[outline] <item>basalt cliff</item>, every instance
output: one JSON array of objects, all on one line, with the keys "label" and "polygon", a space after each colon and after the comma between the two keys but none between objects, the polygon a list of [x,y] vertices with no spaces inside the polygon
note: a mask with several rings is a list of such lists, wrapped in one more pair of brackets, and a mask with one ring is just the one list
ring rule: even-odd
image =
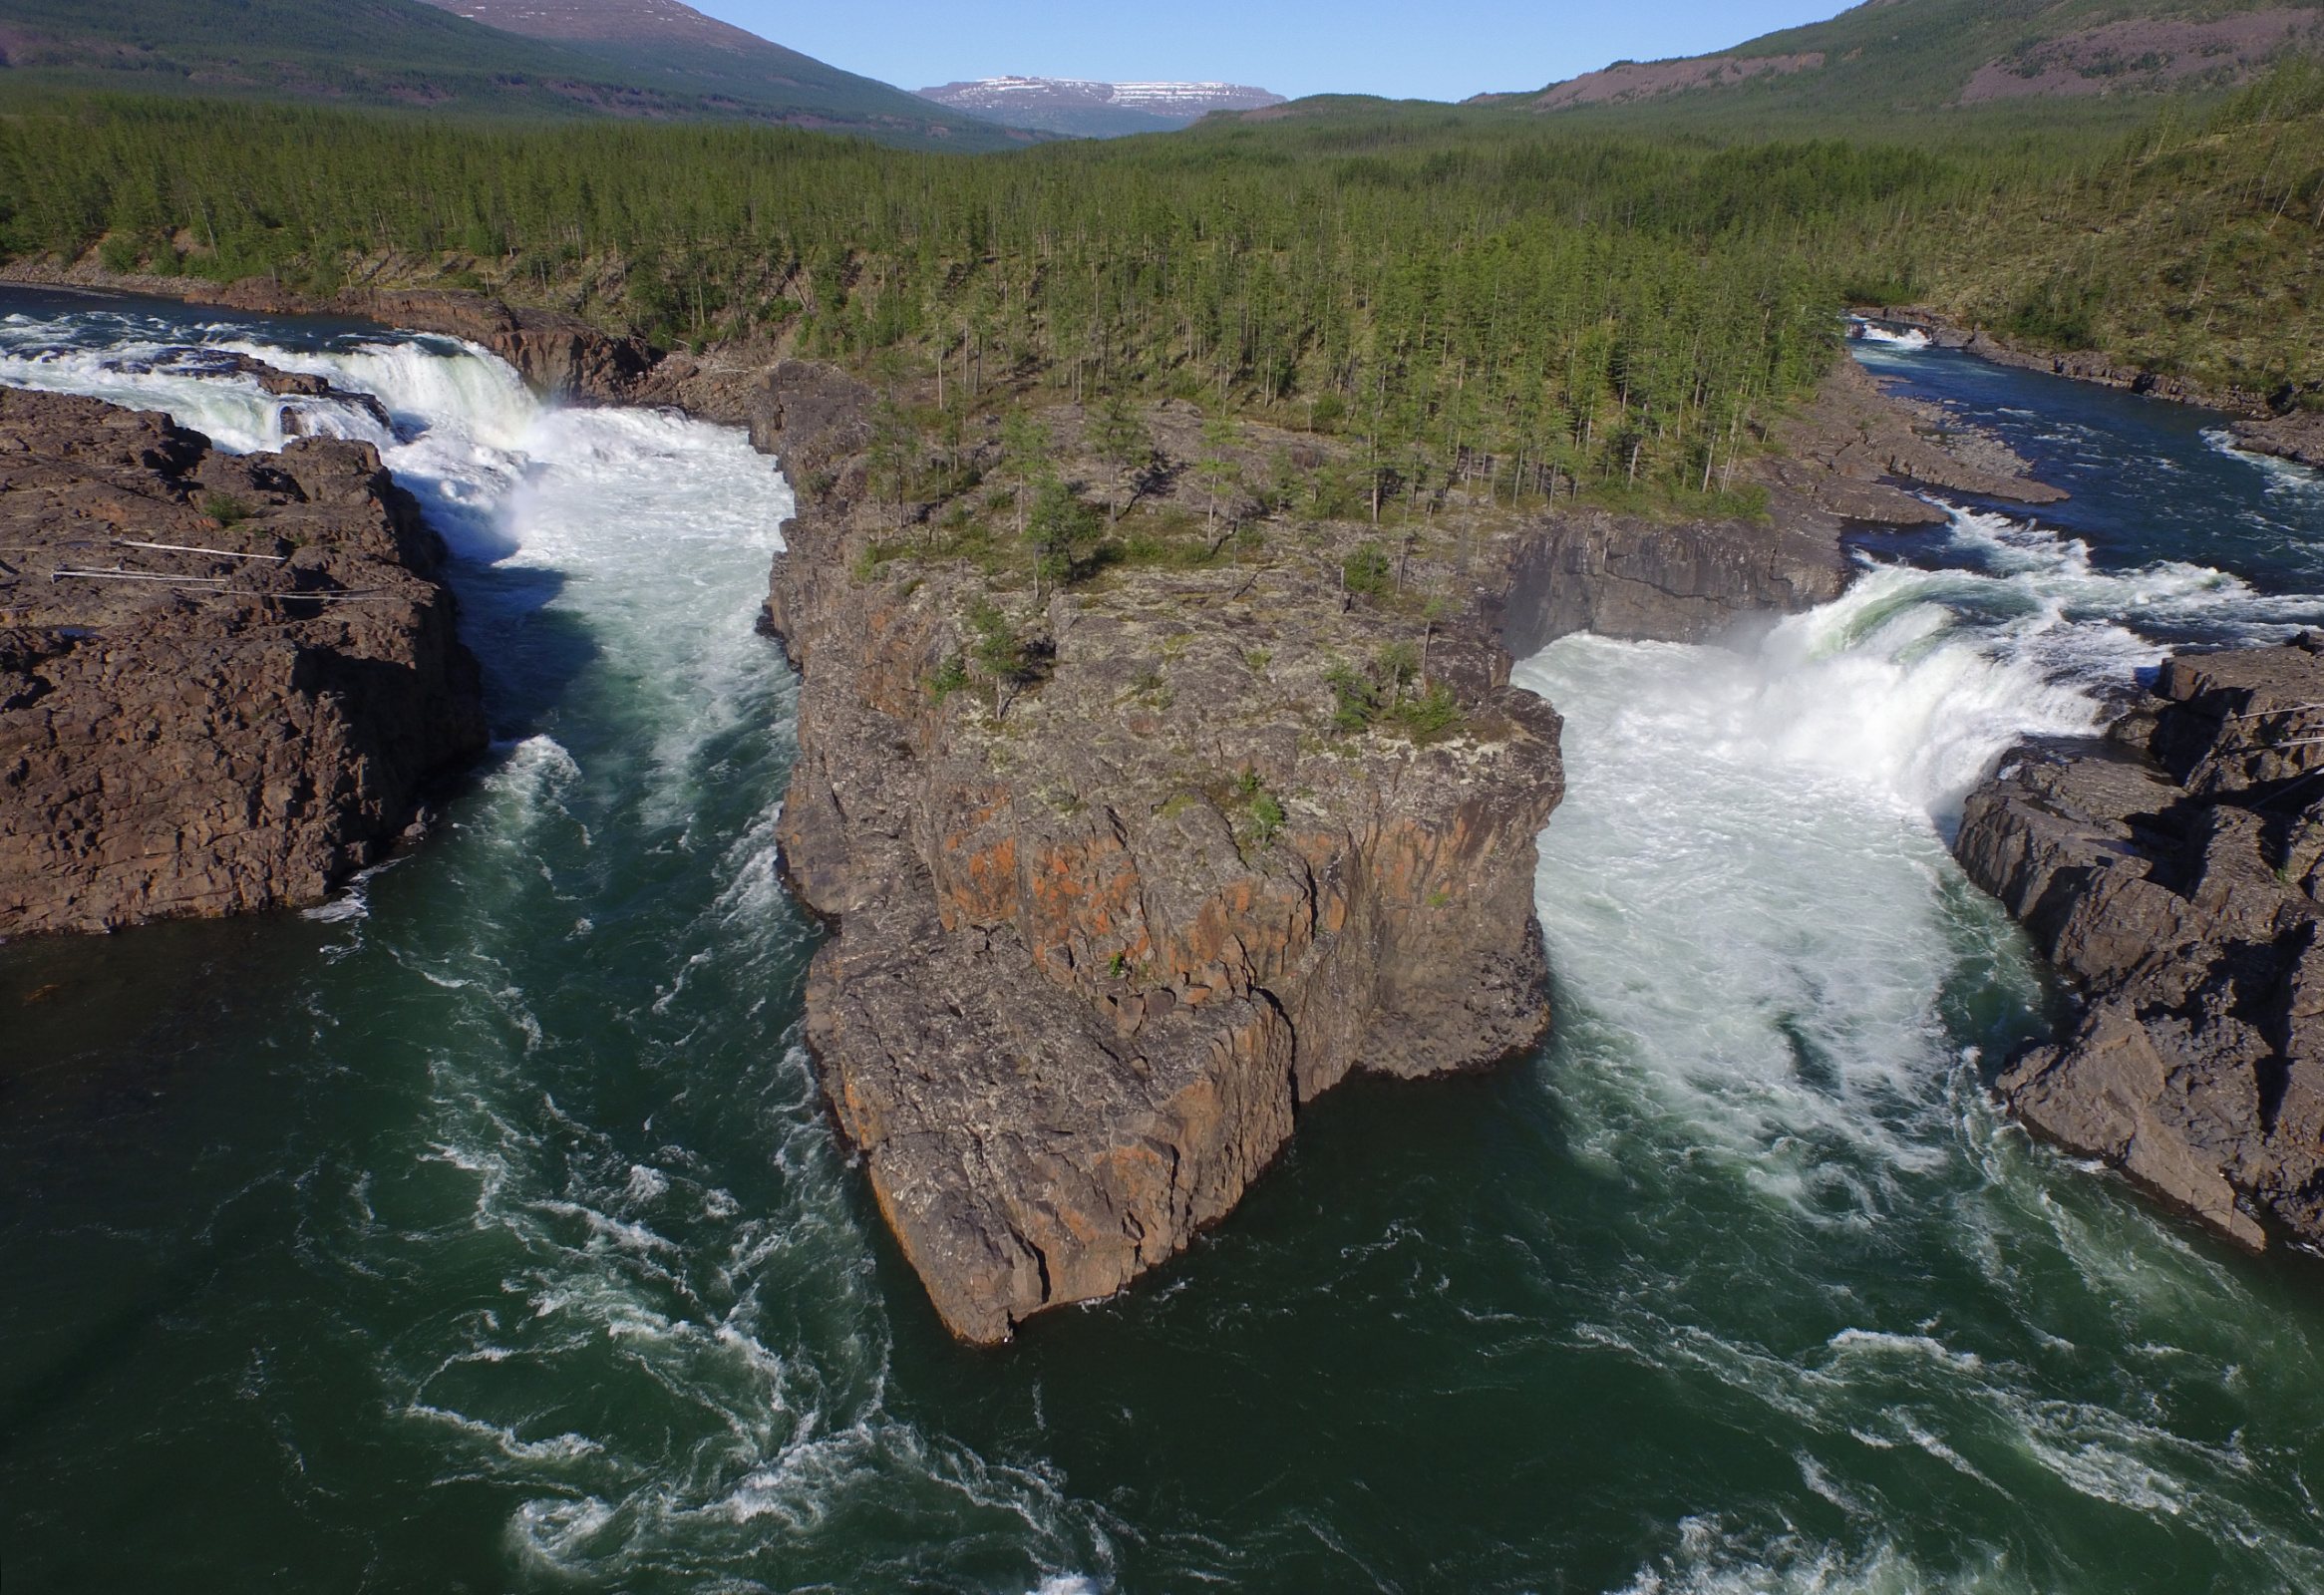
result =
[{"label": "basalt cliff", "polygon": [[[368,445],[302,437],[277,454],[224,455],[166,417],[73,397],[0,389],[0,933],[112,929],[149,920],[310,904],[389,848],[414,820],[428,774],[480,751],[486,740],[476,664],[456,637],[453,597],[435,578],[444,547]],[[274,372],[292,393],[315,380]]]},{"label": "basalt cliff", "polygon": [[[900,488],[872,390],[830,368],[793,361],[720,393],[799,489],[766,616],[803,675],[797,764],[779,827],[788,882],[833,928],[809,974],[806,1028],[836,1122],[944,1322],[965,1340],[995,1343],[1040,1310],[1109,1296],[1224,1214],[1285,1144],[1301,1108],[1357,1070],[1410,1078],[1487,1064],[1535,1043],[1550,1021],[1534,902],[1535,838],[1564,790],[1554,708],[1509,684],[1510,659],[1572,629],[1679,640],[1713,639],[1759,611],[1798,609],[1836,595],[1849,574],[1838,536],[1849,524],[1937,520],[1897,464],[1927,443],[1849,367],[1790,433],[1770,520],[1664,525],[1586,509],[1518,514],[1453,483],[1390,531],[1300,496],[1333,466],[1329,441],[1247,425],[1223,462],[1191,406],[1164,403],[1142,414],[1150,448],[1137,462],[1106,464],[1093,415],[1066,404],[1043,410],[1056,478],[1048,508],[1084,504],[1088,548],[1043,579],[1020,556],[1022,497],[989,431],[926,463],[927,492]],[[1989,489],[2048,492],[2020,476],[1979,476]]]},{"label": "basalt cliff", "polygon": [[2070,1037],[2015,1058],[1997,1080],[1997,1094],[2033,1131],[2077,1153],[2102,1158],[2222,1233],[2256,1248],[2272,1234],[2324,1245],[2324,640],[2305,633],[2291,645],[2172,657],[2162,665],[2153,690],[2099,740],[2020,747],[1967,800],[1955,850],[1972,878],[1998,897],[2087,999]]}]

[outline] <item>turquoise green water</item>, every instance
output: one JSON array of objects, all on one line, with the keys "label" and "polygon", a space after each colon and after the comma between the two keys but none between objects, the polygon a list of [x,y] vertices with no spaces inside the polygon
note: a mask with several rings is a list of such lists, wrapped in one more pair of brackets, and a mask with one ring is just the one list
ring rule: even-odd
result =
[{"label": "turquoise green water", "polygon": [[[1855,593],[1742,654],[1567,639],[1524,670],[1568,715],[1572,794],[1545,835],[1539,895],[1559,986],[1557,1039],[1535,1059],[1482,1078],[1335,1093],[1230,1221],[1122,1299],[1035,1322],[1011,1348],[977,1353],[945,1339],[822,1118],[798,1036],[801,977],[818,935],[774,883],[771,826],[793,750],[791,675],[751,626],[787,493],[737,436],[654,415],[541,415],[489,363],[450,345],[23,300],[0,304],[0,378],[164,402],[241,448],[267,444],[271,410],[216,378],[107,370],[110,350],[238,340],[383,393],[400,427],[380,440],[463,553],[455,573],[499,741],[428,843],[329,913],[0,946],[0,1504],[9,1590],[668,1590],[2250,1591],[2324,1588],[2324,1263],[2233,1253],[1994,1120],[1977,1080],[2055,1004],[2013,932],[1944,857],[1948,805],[2010,733],[2088,723],[2092,679],[2149,660],[2167,635],[2270,635],[2306,616],[2324,505],[2306,478],[2220,452],[2192,416],[2120,401],[1923,357],[1916,378],[2027,430],[2075,428],[2072,523],[1964,513],[1947,532],[1882,546]],[[2104,482],[2174,470],[2171,519]]]}]

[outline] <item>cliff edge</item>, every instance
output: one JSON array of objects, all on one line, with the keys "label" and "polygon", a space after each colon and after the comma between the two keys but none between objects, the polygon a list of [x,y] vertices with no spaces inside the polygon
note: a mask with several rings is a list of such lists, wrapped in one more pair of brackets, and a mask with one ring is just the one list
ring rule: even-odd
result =
[{"label": "cliff edge", "polygon": [[[803,673],[799,759],[780,825],[786,874],[802,899],[837,927],[810,971],[807,1029],[841,1130],[861,1153],[881,1209],[948,1326],[968,1341],[995,1342],[1040,1309],[1108,1296],[1225,1213],[1289,1137],[1297,1109],[1357,1068],[1410,1077],[1491,1062],[1536,1041],[1548,1023],[1543,956],[1532,913],[1533,837],[1562,794],[1555,712],[1507,682],[1506,662],[1465,602],[1439,620],[1344,590],[1330,547],[1254,551],[1244,564],[1136,557],[1060,588],[991,577],[972,554],[935,554],[920,506],[899,516],[870,489],[871,393],[826,368],[789,365],[774,373],[759,434],[803,491],[771,584],[769,619]],[[1078,416],[1057,414],[1057,449],[1071,461]],[[1170,540],[1191,550],[1191,516]]]},{"label": "cliff edge", "polygon": [[387,850],[413,821],[428,773],[481,751],[487,741],[475,662],[456,638],[453,596],[434,579],[444,548],[368,444],[307,438],[275,454],[225,455],[159,413],[130,412],[95,400],[0,388],[0,933],[109,929],[161,918],[310,904]]}]

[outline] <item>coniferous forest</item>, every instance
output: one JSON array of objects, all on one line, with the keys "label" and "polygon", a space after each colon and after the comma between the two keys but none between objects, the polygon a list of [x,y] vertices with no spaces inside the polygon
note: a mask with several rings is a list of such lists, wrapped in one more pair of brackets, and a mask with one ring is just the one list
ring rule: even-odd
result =
[{"label": "coniferous forest", "polygon": [[2049,347],[2107,347],[2157,368],[2262,391],[2298,381],[2310,340],[2304,259],[2324,222],[2324,76],[2297,62],[2223,103],[2167,102],[2136,124],[1915,126],[1906,137],[1657,133],[1608,123],[1351,101],[1260,124],[1220,117],[1182,136],[1049,146],[1000,156],[931,155],[788,130],[605,123],[517,126],[238,104],[87,98],[41,103],[0,120],[0,249],[13,258],[99,252],[114,271],[275,279],[317,295],[356,279],[469,286],[573,311],[668,346],[765,339],[889,375],[943,371],[972,398],[990,389],[1183,396],[1351,437],[1391,478],[1489,452],[1525,482],[1691,494],[1719,491],[1758,421],[1800,397],[1829,367],[1847,304],[1927,303]]}]

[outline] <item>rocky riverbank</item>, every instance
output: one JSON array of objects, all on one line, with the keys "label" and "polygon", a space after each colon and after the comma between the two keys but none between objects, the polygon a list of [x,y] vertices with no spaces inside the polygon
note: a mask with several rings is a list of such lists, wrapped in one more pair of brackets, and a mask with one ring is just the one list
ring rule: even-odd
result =
[{"label": "rocky riverbank", "polygon": [[2170,658],[2151,695],[2114,726],[2105,740],[2018,748],[1967,801],[1955,850],[1974,881],[1999,897],[2087,1000],[2070,1038],[2015,1059],[1996,1082],[2000,1098],[2033,1131],[2078,1153],[2100,1157],[2228,1236],[2257,1248],[2273,1233],[2324,1245],[2324,949],[2316,939],[2324,881],[2324,641],[2305,634],[2293,645]]},{"label": "rocky riverbank", "polygon": [[[89,399],[0,389],[0,933],[112,929],[160,918],[310,904],[388,850],[414,821],[428,774],[480,752],[486,740],[476,664],[456,638],[453,597],[435,578],[444,547],[368,445],[306,437],[275,454],[225,455],[161,414],[132,412]],[[295,393],[313,380],[273,372]]]},{"label": "rocky riverbank", "polygon": [[2324,469],[2324,390],[2286,386],[2265,394],[2241,388],[2215,388],[2177,375],[2119,364],[2102,351],[2050,351],[1999,338],[1983,328],[1963,328],[1937,313],[1920,308],[1861,310],[1856,313],[1891,332],[1920,331],[1935,347],[1960,350],[1997,364],[2047,373],[2158,398],[2219,410],[2230,416],[2229,428],[2243,449]]},{"label": "rocky riverbank", "polygon": [[[1018,554],[1016,489],[986,490],[1004,465],[994,434],[968,436],[934,496],[892,500],[881,491],[873,391],[833,369],[791,362],[724,393],[798,487],[800,509],[773,575],[767,619],[803,673],[799,761],[780,826],[787,879],[835,928],[809,977],[808,1032],[840,1131],[861,1152],[877,1201],[946,1323],[966,1340],[996,1342],[1037,1311],[1110,1295],[1224,1214],[1287,1140],[1300,1108],[1358,1069],[1408,1078],[1491,1063],[1535,1042],[1550,1022],[1533,904],[1534,838],[1563,792],[1554,709],[1508,684],[1511,655],[1583,626],[1631,638],[1712,639],[1755,611],[1800,609],[1837,594],[1848,578],[1840,531],[1865,520],[1922,524],[1942,513],[1891,484],[1898,459],[1946,460],[1850,366],[1792,434],[1770,519],[1669,525],[1590,510],[1519,515],[1462,491],[1393,528],[1298,514],[1299,488],[1204,487],[1199,414],[1172,403],[1143,413],[1153,452],[1134,472],[1105,464],[1093,414],[1065,405],[1042,411],[1060,483],[1122,512],[1071,581],[1039,583]],[[1331,441],[1245,425],[1223,474],[1242,484],[1329,476]],[[1985,474],[1986,488],[2055,496],[2032,480]]]},{"label": "rocky riverbank", "polygon": [[2249,417],[2270,414],[2267,396],[2238,388],[2215,388],[2177,374],[2121,364],[2102,350],[2052,350],[2001,336],[1981,326],[1963,326],[1944,314],[1921,306],[1859,308],[1852,313],[1859,319],[1896,333],[1919,332],[1936,348],[1959,350],[1999,365],[2041,372],[2177,402],[2195,404]]},{"label": "rocky riverbank", "polygon": [[[2292,461],[2314,468],[2324,468],[2324,413],[2306,408],[2295,399],[2279,414],[2240,418],[2231,423],[2231,430],[2241,449]],[[2316,395],[2303,396],[2313,403]]]}]

